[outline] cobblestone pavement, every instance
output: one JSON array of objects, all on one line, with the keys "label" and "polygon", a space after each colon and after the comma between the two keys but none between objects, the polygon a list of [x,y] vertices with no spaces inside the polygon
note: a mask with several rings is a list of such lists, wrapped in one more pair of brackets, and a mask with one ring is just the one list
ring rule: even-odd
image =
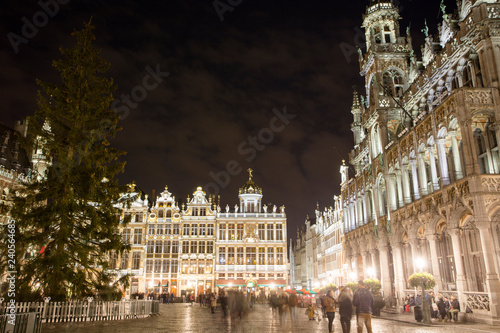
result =
[{"label": "cobblestone pavement", "polygon": [[[67,332],[84,333],[130,333],[134,332],[145,333],[172,332],[214,332],[221,333],[225,332],[238,333],[297,332],[328,332],[328,325],[327,320],[315,321],[308,320],[304,309],[297,309],[297,321],[293,323],[288,317],[284,325],[280,324],[279,315],[275,313],[266,305],[255,305],[243,319],[239,320],[224,319],[219,306],[215,314],[211,314],[209,309],[198,305],[191,306],[187,304],[160,304],[160,315],[149,318],[117,321],[78,323],[44,324],[42,333],[63,333]],[[404,332],[426,333],[431,332],[447,333],[474,332],[500,332],[500,327],[477,324],[464,324],[448,323],[429,326],[419,325],[404,321],[409,316],[401,315],[388,315],[384,318],[373,318],[372,323],[373,333]],[[333,327],[335,332],[342,332],[337,312]],[[356,333],[356,321],[353,317],[351,331]]]}]

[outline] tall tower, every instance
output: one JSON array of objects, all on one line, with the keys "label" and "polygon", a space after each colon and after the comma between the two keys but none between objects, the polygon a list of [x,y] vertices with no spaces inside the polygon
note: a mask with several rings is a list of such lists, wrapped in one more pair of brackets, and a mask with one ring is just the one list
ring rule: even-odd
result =
[{"label": "tall tower", "polygon": [[365,28],[366,42],[366,52],[363,56],[360,64],[361,70],[361,75],[365,77],[365,85],[368,102],[368,110],[363,124],[369,134],[371,145],[372,159],[380,154],[383,147],[404,128],[407,121],[399,103],[404,91],[409,87],[409,78],[411,45],[406,38],[401,36],[399,23],[400,17],[398,8],[394,4],[392,0],[371,0],[363,17],[363,28]]}]

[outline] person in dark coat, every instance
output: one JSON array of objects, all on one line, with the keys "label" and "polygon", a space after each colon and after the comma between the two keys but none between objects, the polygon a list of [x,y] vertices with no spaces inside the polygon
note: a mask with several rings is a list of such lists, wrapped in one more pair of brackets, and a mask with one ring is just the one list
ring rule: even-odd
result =
[{"label": "person in dark coat", "polygon": [[422,322],[423,318],[423,314],[422,310],[423,304],[423,300],[421,296],[422,295],[417,295],[416,299],[415,297],[414,316],[416,321],[418,322]]},{"label": "person in dark coat", "polygon": [[352,299],[352,295],[351,290],[347,287],[343,287],[339,296],[338,300],[339,304],[339,308],[340,320],[342,328],[343,333],[350,333],[351,329],[351,321],[353,310]]},{"label": "person in dark coat", "polygon": [[358,283],[358,290],[354,293],[353,300],[353,305],[356,306],[357,316],[357,327],[358,333],[363,333],[363,327],[366,326],[368,333],[372,333],[371,319],[372,315],[372,309],[374,302],[373,296],[371,292],[365,288],[364,282],[361,279]]},{"label": "person in dark coat", "polygon": [[437,308],[438,306],[439,317],[437,317],[443,321],[445,320],[447,312],[446,309],[446,305],[444,301],[443,296],[440,292],[438,295]]}]

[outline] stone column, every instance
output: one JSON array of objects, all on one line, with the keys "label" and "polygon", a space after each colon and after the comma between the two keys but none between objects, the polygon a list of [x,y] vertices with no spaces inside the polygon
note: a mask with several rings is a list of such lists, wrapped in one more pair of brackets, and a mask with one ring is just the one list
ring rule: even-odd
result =
[{"label": "stone column", "polygon": [[458,132],[454,131],[449,132],[449,133],[451,137],[452,149],[455,172],[457,179],[459,179],[463,178],[463,175],[461,162],[457,138],[457,133]]},{"label": "stone column", "polygon": [[491,252],[495,245],[491,236],[490,232],[489,223],[485,222],[476,223],[476,225],[479,230],[486,272],[486,284],[487,284],[490,302],[490,307],[491,315],[495,317],[499,316],[499,310],[500,312],[499,304],[500,282],[495,266],[494,257]]},{"label": "stone column", "polygon": [[403,197],[402,181],[401,176],[401,170],[397,170],[396,173],[397,192],[398,194],[397,198],[399,207],[403,207],[404,204]]},{"label": "stone column", "polygon": [[387,208],[387,212],[389,212],[397,209],[397,200],[395,176],[394,174],[388,174],[386,178],[386,186]]},{"label": "stone column", "polygon": [[416,165],[417,165],[417,161],[415,159],[411,159],[410,161],[411,167],[412,176],[413,184],[414,196],[415,200],[416,200],[420,199],[419,184]]},{"label": "stone column", "polygon": [[[466,299],[463,292],[467,291],[467,285],[462,254],[460,236],[460,229],[452,229],[449,233],[451,237],[452,242],[455,265],[457,276],[456,282],[458,297],[458,301],[462,302]],[[461,308],[461,311],[463,312],[466,310]]]},{"label": "stone column", "polygon": [[411,203],[411,191],[409,178],[408,171],[408,165],[403,165],[402,172],[403,189],[404,191],[403,195],[404,199],[404,203]]},{"label": "stone column", "polygon": [[425,158],[425,154],[423,153],[418,153],[417,157],[418,165],[418,169],[420,177],[419,176],[420,182],[420,190],[423,196],[427,195],[429,193],[428,191],[427,176],[424,158]]},{"label": "stone column", "polygon": [[428,149],[430,160],[431,175],[432,179],[433,190],[435,191],[439,188],[439,184],[437,175],[436,162],[435,163],[436,150],[434,146],[430,146],[432,147],[428,147]]},{"label": "stone column", "polygon": [[439,265],[437,258],[437,246],[436,248],[437,235],[435,234],[427,234],[426,237],[429,243],[430,252],[431,256],[431,262],[433,275],[435,279],[436,283],[435,290],[440,291],[438,290],[443,290],[442,285],[442,281],[440,272]]},{"label": "stone column", "polygon": [[435,141],[437,146],[438,155],[438,159],[440,167],[441,174],[441,178],[443,186],[450,184],[449,172],[448,167],[446,152],[445,145],[445,139],[439,139]]},{"label": "stone column", "polygon": [[362,226],[362,225],[366,224],[364,223],[363,210],[363,205],[362,207],[363,201],[362,196],[358,196],[356,202],[356,207],[358,218],[358,225]]},{"label": "stone column", "polygon": [[368,218],[367,201],[367,195],[365,192],[362,197],[363,197],[363,209],[364,221],[366,225],[370,220],[369,216]]},{"label": "stone column", "polygon": [[392,293],[390,274],[389,257],[389,247],[384,243],[379,242],[379,252],[380,272],[382,289],[384,298],[389,297]]},{"label": "stone column", "polygon": [[402,298],[404,294],[405,284],[405,280],[403,266],[402,254],[403,248],[402,243],[397,243],[392,247],[393,253],[393,261],[395,272],[395,278],[396,288],[398,300],[398,305],[400,305],[402,301]]}]

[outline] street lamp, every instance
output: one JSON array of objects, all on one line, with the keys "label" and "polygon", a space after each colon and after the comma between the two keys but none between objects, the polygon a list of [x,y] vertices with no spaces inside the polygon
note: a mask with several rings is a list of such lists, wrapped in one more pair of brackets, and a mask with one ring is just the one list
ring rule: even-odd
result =
[{"label": "street lamp", "polygon": [[375,275],[375,269],[373,267],[369,267],[367,270],[367,272],[370,277],[371,278],[373,279]]},{"label": "street lamp", "polygon": [[422,272],[426,265],[426,264],[425,260],[421,257],[419,257],[415,259],[415,263],[420,272]]},{"label": "street lamp", "polygon": [[357,274],[355,272],[351,272],[349,275],[352,281],[355,282],[356,280]]}]

